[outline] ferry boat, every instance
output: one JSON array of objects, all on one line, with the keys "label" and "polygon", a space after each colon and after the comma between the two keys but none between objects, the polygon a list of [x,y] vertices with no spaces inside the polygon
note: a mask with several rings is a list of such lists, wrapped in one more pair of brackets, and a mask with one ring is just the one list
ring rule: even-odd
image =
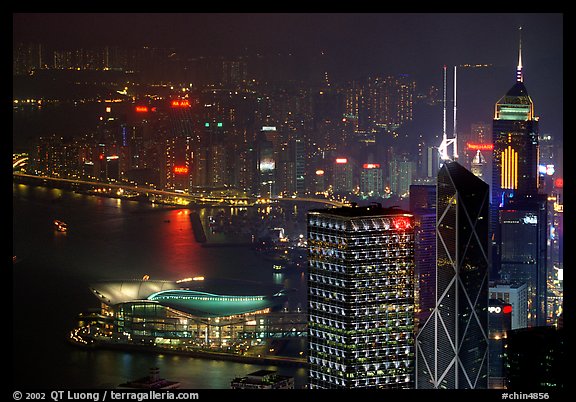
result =
[{"label": "ferry boat", "polygon": [[117,389],[146,389],[150,390],[161,389],[175,389],[180,387],[181,383],[177,381],[173,381],[161,378],[159,372],[159,368],[154,367],[150,369],[150,375],[118,385]]},{"label": "ferry boat", "polygon": [[55,219],[54,221],[55,229],[60,232],[66,232],[67,230],[67,225],[65,222]]}]

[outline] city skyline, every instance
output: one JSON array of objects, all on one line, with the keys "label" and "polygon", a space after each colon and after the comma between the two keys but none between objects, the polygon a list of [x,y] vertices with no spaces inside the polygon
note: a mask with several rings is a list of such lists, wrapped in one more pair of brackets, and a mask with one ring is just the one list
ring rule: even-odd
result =
[{"label": "city skyline", "polygon": [[421,89],[432,85],[442,87],[442,65],[455,66],[485,64],[491,67],[459,69],[459,117],[464,128],[471,122],[492,119],[494,103],[503,95],[502,91],[514,78],[519,39],[518,30],[522,26],[524,74],[527,88],[534,99],[547,99],[537,105],[536,114],[541,117],[541,131],[562,141],[563,124],[562,90],[563,58],[563,15],[559,13],[369,13],[179,13],[63,13],[14,13],[13,18],[13,42],[41,42],[48,46],[67,49],[97,46],[157,46],[175,49],[176,54],[227,56],[280,53],[302,58],[301,74],[313,59],[326,70],[331,81],[355,80],[367,75],[408,74],[416,79]]},{"label": "city skyline", "polygon": [[[47,347],[36,356],[29,343],[45,337],[48,347],[66,334],[74,347],[117,348],[114,360],[134,347],[149,351],[208,356],[224,361],[295,365],[295,383],[301,388],[517,389],[524,367],[518,356],[532,354],[526,343],[545,326],[558,330],[558,342],[532,359],[561,365],[564,334],[563,13],[13,13],[13,279],[14,299],[14,334],[27,334],[13,343],[14,377],[20,383],[35,361],[62,359],[63,383],[109,385],[130,374],[132,362],[106,363],[91,373],[73,372],[73,366],[92,368],[100,353]],[[59,327],[59,331],[28,333],[29,312],[36,308],[26,294],[59,294],[67,303],[38,319],[38,328]],[[565,387],[558,372],[545,367],[534,381],[538,391]],[[92,309],[78,290],[89,288],[101,306]],[[489,315],[506,308],[506,325]],[[209,379],[183,383],[218,388]],[[529,328],[526,339],[508,332]],[[210,375],[217,378],[233,363]],[[74,325],[66,319],[77,314]]]}]

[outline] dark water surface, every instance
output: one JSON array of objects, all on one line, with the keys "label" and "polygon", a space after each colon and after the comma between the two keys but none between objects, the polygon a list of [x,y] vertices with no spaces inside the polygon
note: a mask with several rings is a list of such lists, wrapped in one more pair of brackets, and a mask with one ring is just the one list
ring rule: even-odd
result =
[{"label": "dark water surface", "polygon": [[[152,279],[174,280],[194,276],[248,280],[268,284],[279,284],[297,289],[290,301],[291,306],[301,303],[305,305],[305,275],[301,272],[273,273],[269,262],[249,247],[203,247],[195,241],[188,210],[155,206],[138,202],[91,196],[50,188],[13,184],[13,254],[18,260],[12,265],[13,315],[13,384],[15,389],[33,389],[38,388],[65,389],[115,387],[122,382],[147,375],[150,367],[158,367],[162,377],[182,383],[182,388],[207,389],[228,389],[232,378],[260,369],[276,370],[283,374],[294,376],[297,389],[305,385],[307,372],[304,368],[246,364],[180,356],[105,350],[84,350],[68,344],[65,340],[79,313],[98,306],[98,302],[87,286],[94,281],[105,280],[140,279],[146,274]],[[66,221],[70,230],[66,233],[54,232],[53,219]]]}]

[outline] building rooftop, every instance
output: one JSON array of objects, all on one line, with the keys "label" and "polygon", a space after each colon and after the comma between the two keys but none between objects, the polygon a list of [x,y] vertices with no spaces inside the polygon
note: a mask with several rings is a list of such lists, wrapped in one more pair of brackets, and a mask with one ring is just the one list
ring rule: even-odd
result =
[{"label": "building rooftop", "polygon": [[92,292],[103,302],[110,305],[115,305],[123,303],[156,303],[201,317],[220,317],[247,313],[280,306],[286,301],[286,294],[288,290],[279,285],[272,285],[249,281],[218,279],[205,279],[207,280],[172,281],[135,280],[121,281],[105,281],[91,285]]},{"label": "building rooftop", "polygon": [[347,206],[331,208],[317,209],[311,209],[309,213],[316,213],[329,214],[341,217],[349,218],[375,216],[387,216],[408,215],[412,215],[410,211],[403,210],[397,207],[382,207],[382,205],[374,203],[366,206],[358,206],[354,204],[351,206]]},{"label": "building rooftop", "polygon": [[232,388],[293,388],[293,377],[278,374],[276,371],[262,369],[251,373],[243,377],[234,378],[231,382]]},{"label": "building rooftop", "polygon": [[183,289],[169,290],[156,293],[149,296],[148,300],[154,301],[166,306],[198,316],[203,317],[222,317],[243,314],[276,307],[282,305],[285,300],[285,295],[282,291],[272,295],[223,295]]}]

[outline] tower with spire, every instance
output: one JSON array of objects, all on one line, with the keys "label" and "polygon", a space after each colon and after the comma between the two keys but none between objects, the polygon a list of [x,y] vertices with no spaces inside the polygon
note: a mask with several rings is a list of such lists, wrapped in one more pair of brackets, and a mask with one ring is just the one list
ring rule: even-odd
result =
[{"label": "tower with spire", "polygon": [[516,70],[516,82],[496,104],[493,125],[493,161],[490,216],[491,226],[491,280],[504,280],[513,284],[527,283],[528,287],[528,326],[544,325],[546,320],[546,200],[546,195],[538,193],[539,118],[535,115],[534,104],[525,86],[522,59],[522,27],[519,32],[518,64]]},{"label": "tower with spire", "polygon": [[492,182],[492,204],[496,206],[503,206],[505,198],[510,198],[517,194],[536,194],[538,187],[538,119],[535,115],[533,102],[524,84],[522,60],[522,44],[520,35],[518,61],[516,71],[516,82],[504,96],[496,103],[493,124],[493,156],[494,160]]},{"label": "tower with spire", "polygon": [[522,28],[520,25],[519,30],[519,46],[518,63],[517,67],[516,78],[517,82],[523,82],[522,65],[522,41],[521,34]]}]

